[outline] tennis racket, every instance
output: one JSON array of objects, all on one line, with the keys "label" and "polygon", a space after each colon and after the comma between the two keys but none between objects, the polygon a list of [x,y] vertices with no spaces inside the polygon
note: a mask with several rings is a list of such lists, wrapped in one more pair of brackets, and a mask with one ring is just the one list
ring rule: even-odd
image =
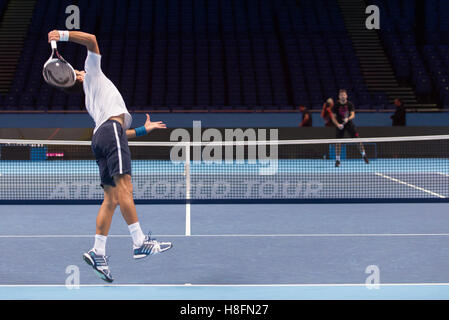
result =
[{"label": "tennis racket", "polygon": [[349,112],[345,110],[342,114],[341,112],[340,115],[343,115],[342,120],[343,118],[343,121],[338,127],[339,130],[343,130],[344,128],[347,123],[348,122],[344,122],[349,116]]},{"label": "tennis racket", "polygon": [[74,69],[60,54],[57,49],[56,41],[51,41],[52,52],[50,57],[44,65],[43,70],[43,76],[45,81],[50,85],[54,87],[65,88],[71,87],[75,84],[76,80],[76,74]]},{"label": "tennis racket", "polygon": [[350,114],[348,110],[346,109],[344,113],[343,122],[344,120],[343,125],[346,125],[347,124],[349,120],[349,116]]}]

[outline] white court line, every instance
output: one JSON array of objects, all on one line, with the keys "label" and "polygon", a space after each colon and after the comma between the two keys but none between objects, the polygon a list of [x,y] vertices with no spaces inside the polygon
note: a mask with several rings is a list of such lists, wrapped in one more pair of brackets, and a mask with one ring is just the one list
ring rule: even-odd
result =
[{"label": "white court line", "polygon": [[186,219],[185,228],[186,228],[185,232],[185,236],[191,236],[191,207],[190,203],[187,203],[186,206]]},{"label": "white court line", "polygon": [[437,174],[447,177],[449,177],[449,174],[442,173],[440,172],[436,172]]},{"label": "white court line", "polygon": [[[80,284],[79,287],[99,287],[97,288],[106,287],[365,287],[370,286],[365,283],[361,284],[194,284],[187,283],[183,284],[107,284],[103,285],[93,284]],[[378,283],[379,287],[394,286],[400,287],[403,286],[449,286],[449,283],[384,283],[386,284]],[[0,285],[0,288],[17,287],[25,287],[23,288],[32,287],[38,287],[36,288],[45,287],[66,288],[66,285],[58,284],[11,284],[9,285]]]},{"label": "white court line", "polygon": [[[204,237],[204,238],[211,237],[245,237],[249,238],[254,237],[449,237],[449,233],[372,233],[360,234],[354,233],[350,234],[330,233],[324,234],[209,234],[179,235],[181,234],[173,235],[151,235],[155,237],[169,237],[173,238]],[[93,238],[93,235],[0,235],[0,238]],[[118,238],[130,238],[130,235],[110,235],[107,237]]]},{"label": "white court line", "polygon": [[442,198],[447,198],[444,196],[439,194],[428,190],[417,186],[412,184],[407,183],[403,181],[386,175],[379,173],[374,173],[377,175],[386,179],[402,184],[415,189],[422,191],[437,197]]}]

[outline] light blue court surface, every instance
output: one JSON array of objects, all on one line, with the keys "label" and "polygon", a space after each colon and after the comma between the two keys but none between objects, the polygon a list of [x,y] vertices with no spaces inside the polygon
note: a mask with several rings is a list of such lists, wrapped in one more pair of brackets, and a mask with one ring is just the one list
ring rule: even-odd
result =
[{"label": "light blue court surface", "polygon": [[[126,226],[118,210],[114,218],[107,247],[114,284],[106,285],[82,260],[82,253],[92,248],[97,205],[0,205],[0,299],[7,299],[207,299],[288,299],[449,299],[449,203],[422,203],[418,204],[213,204],[191,205],[191,236],[185,235],[186,205],[137,205],[143,230],[151,229],[156,239],[173,241],[174,247],[168,252],[139,261],[132,260],[132,243]],[[75,267],[79,270],[80,289],[68,289],[73,273],[65,273]],[[369,289],[364,283],[375,284],[374,277],[380,281],[380,289]]]},{"label": "light blue court surface", "polygon": [[[136,160],[132,162],[135,200],[181,200],[186,198],[186,178],[190,177],[191,199],[326,199],[345,198],[382,199],[427,198],[440,199],[449,198],[449,160],[436,158],[423,159],[372,159],[368,166],[362,159],[343,160],[340,167],[336,169],[334,160],[320,159],[310,159],[280,160],[237,163],[233,162],[229,163],[191,162],[189,175],[185,174],[184,162]],[[62,161],[0,161],[0,200],[93,200],[102,198],[103,192],[99,184],[98,168],[94,160]]]},{"label": "light blue court surface", "polygon": [[162,286],[134,286],[130,285],[118,286],[113,285],[97,286],[83,286],[68,288],[64,286],[30,286],[0,287],[0,299],[7,300],[395,300],[399,299],[406,300],[449,300],[449,284],[407,285],[388,284],[373,288],[362,285],[318,285],[308,286],[302,285],[280,286],[241,286],[237,285],[227,286],[200,286],[196,285]]},{"label": "light blue court surface", "polygon": [[[439,158],[414,158],[392,159],[371,159],[370,165],[365,165],[362,159],[353,159],[343,160],[341,167],[335,168],[335,160],[323,159],[275,159],[259,160],[252,162],[247,160],[240,162],[229,162],[221,161],[217,164],[210,161],[191,161],[190,169],[191,174],[215,174],[219,175],[230,174],[259,174],[261,169],[275,168],[277,173],[329,174],[344,173],[366,173],[385,172],[408,173],[413,174],[438,172],[443,170],[445,174],[449,174],[449,163],[447,159]],[[50,175],[59,175],[63,173],[83,175],[98,173],[98,166],[94,160],[64,160],[42,161],[13,161],[3,160],[0,164],[0,174],[5,176],[22,174],[29,176]],[[132,160],[133,174],[139,175],[165,174],[184,174],[184,162],[157,160]]]}]

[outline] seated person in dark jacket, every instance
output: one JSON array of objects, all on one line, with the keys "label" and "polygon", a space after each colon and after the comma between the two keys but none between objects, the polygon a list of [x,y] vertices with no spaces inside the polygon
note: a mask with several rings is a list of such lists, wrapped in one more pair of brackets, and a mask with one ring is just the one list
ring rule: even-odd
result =
[{"label": "seated person in dark jacket", "polygon": [[310,113],[306,107],[302,106],[300,106],[299,109],[302,114],[302,120],[299,126],[302,127],[311,127],[312,125],[312,117]]},{"label": "seated person in dark jacket", "polygon": [[396,107],[396,111],[395,112],[390,118],[391,118],[393,123],[391,124],[394,126],[405,126],[406,124],[406,111],[404,105],[400,99],[395,99],[394,103]]}]

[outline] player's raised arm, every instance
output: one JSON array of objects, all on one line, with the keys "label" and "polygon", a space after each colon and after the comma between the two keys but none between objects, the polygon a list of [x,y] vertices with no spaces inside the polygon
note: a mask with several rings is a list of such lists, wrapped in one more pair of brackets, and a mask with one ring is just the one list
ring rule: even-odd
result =
[{"label": "player's raised arm", "polygon": [[100,54],[98,43],[95,35],[79,31],[62,31],[54,30],[48,33],[48,42],[55,41],[68,41],[76,43],[83,45],[90,51],[97,54]]}]

